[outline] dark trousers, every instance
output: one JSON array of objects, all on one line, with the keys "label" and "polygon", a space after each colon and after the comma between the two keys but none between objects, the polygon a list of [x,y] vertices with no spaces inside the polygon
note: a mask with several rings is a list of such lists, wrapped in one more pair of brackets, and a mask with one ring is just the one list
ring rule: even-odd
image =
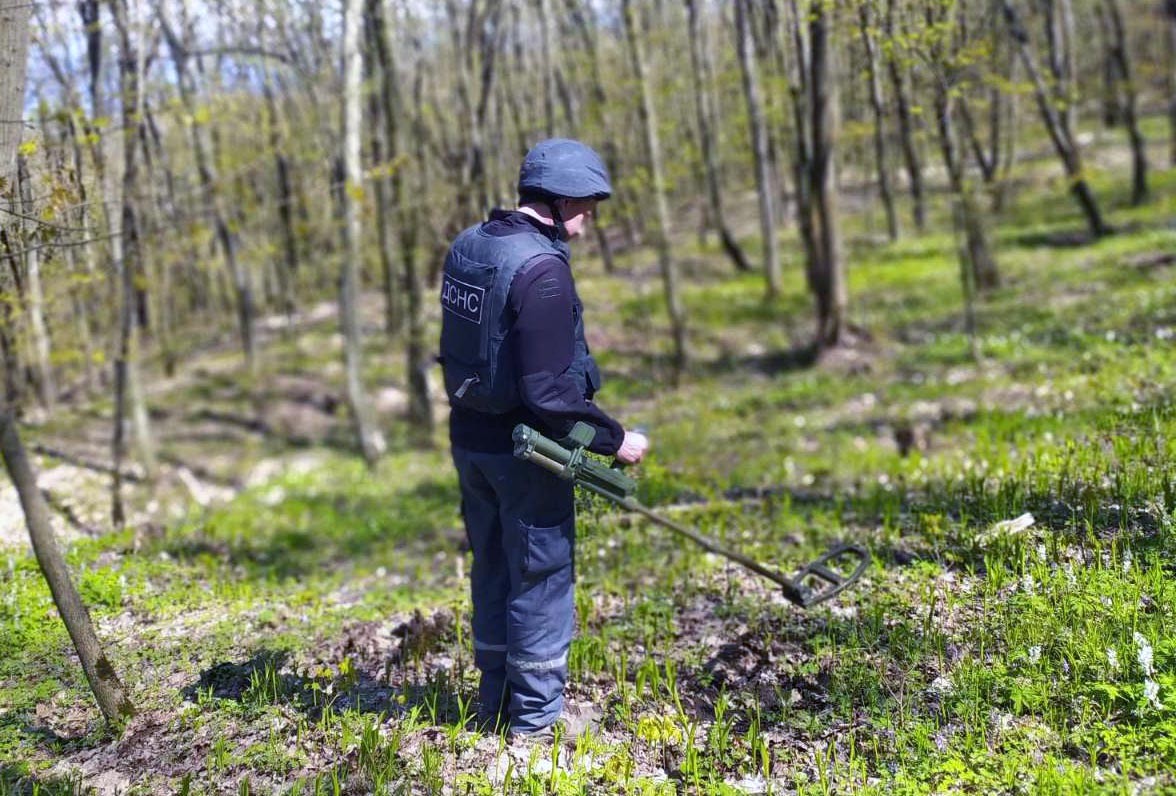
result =
[{"label": "dark trousers", "polygon": [[562,712],[564,687],[567,679],[567,656],[574,625],[574,505],[572,484],[508,453],[483,453],[454,448],[452,452],[461,488],[463,517],[473,556],[471,584],[475,662],[482,675],[479,690],[480,714],[508,716],[513,731],[531,732],[552,724]]}]

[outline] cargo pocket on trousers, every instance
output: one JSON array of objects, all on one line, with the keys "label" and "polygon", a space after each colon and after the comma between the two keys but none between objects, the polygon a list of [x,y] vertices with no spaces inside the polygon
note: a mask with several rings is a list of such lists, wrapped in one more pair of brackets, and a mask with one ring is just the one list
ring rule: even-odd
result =
[{"label": "cargo pocket on trousers", "polygon": [[522,534],[524,539],[524,553],[522,563],[522,576],[531,579],[541,578],[572,564],[574,545],[574,516],[555,526],[537,526],[521,523]]}]

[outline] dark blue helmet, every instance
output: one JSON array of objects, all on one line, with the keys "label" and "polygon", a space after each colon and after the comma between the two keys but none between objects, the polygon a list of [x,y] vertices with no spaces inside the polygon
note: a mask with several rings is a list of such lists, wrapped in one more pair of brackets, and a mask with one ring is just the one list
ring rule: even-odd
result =
[{"label": "dark blue helmet", "polygon": [[592,148],[576,140],[561,138],[553,138],[538,142],[526,155],[520,168],[518,186],[519,196],[532,195],[577,199],[591,198],[600,200],[607,199],[612,193],[609,175],[601,158]]}]

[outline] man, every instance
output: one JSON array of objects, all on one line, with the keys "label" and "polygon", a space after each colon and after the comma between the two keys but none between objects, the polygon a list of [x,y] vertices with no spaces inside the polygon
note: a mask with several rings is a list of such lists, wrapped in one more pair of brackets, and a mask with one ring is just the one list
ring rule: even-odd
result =
[{"label": "man", "polygon": [[568,650],[573,632],[574,508],[572,484],[513,456],[512,428],[522,422],[557,440],[567,435],[576,421],[585,421],[597,429],[591,450],[632,464],[641,460],[649,445],[643,435],[626,430],[591,401],[602,380],[585,340],[582,310],[570,268],[569,240],[581,236],[598,203],[612,195],[608,172],[596,152],[576,140],[550,138],[527,152],[518,176],[519,209],[493,211],[488,221],[465,230],[456,237],[445,261],[442,288],[441,360],[451,406],[450,441],[461,489],[463,518],[474,559],[471,574],[475,662],[481,673],[479,719],[485,727],[508,727],[512,737],[549,738],[562,714]]}]

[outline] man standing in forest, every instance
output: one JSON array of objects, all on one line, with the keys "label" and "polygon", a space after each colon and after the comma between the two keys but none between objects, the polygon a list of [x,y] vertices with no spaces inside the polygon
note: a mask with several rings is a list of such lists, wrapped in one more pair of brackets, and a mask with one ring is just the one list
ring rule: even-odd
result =
[{"label": "man standing in forest", "polygon": [[577,421],[585,421],[597,430],[590,450],[631,464],[640,461],[649,446],[644,435],[626,430],[591,401],[602,380],[585,340],[582,310],[570,268],[569,240],[581,236],[599,201],[612,195],[608,172],[597,153],[577,140],[551,139],[539,143],[526,154],[518,178],[519,209],[493,211],[487,221],[460,232],[446,257],[441,294],[442,309],[441,358],[450,405],[450,442],[461,489],[463,518],[474,559],[471,574],[475,662],[481,673],[479,720],[484,729],[508,727],[512,738],[551,739],[562,713],[569,731],[581,730],[584,717],[564,710],[567,658],[573,630],[574,530],[573,484],[512,456],[514,425],[524,423],[557,440],[566,436]]}]

